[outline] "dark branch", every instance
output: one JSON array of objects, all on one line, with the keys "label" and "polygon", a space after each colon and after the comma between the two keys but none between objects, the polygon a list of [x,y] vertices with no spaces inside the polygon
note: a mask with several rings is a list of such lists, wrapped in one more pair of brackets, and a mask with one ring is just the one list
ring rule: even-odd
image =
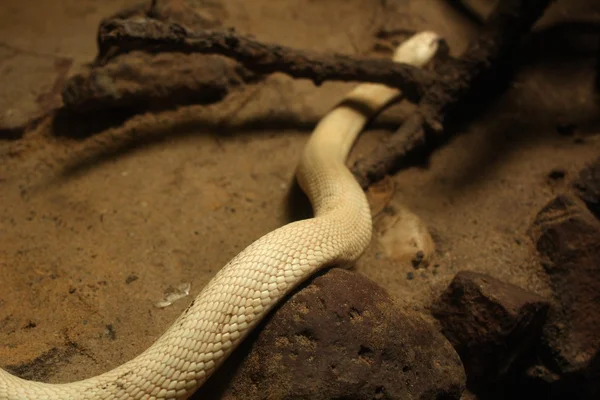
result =
[{"label": "dark branch", "polygon": [[449,132],[445,130],[444,122],[455,112],[463,99],[468,96],[473,88],[484,84],[489,74],[510,51],[516,47],[522,37],[527,33],[553,0],[502,0],[480,33],[478,40],[469,46],[466,52],[458,59],[447,58],[436,67],[437,80],[424,94],[415,113],[408,118],[398,131],[366,157],[357,161],[353,168],[353,172],[364,188],[403,167],[423,162],[423,156],[429,154],[438,144],[448,139]]},{"label": "dark branch", "polygon": [[262,43],[250,37],[238,34],[231,30],[213,30],[191,31],[180,25],[146,18],[134,19],[114,19],[106,21],[100,26],[98,41],[100,52],[99,58],[103,63],[118,54],[134,50],[141,50],[155,52],[172,52],[218,54],[234,59],[255,73],[264,74],[279,72],[287,74],[293,77],[311,79],[317,86],[326,80],[349,81],[363,81],[383,84],[401,89],[408,100],[417,101],[434,82],[434,74],[408,65],[396,63],[386,59],[366,58],[361,59],[337,54],[330,55],[295,49],[279,45]]}]

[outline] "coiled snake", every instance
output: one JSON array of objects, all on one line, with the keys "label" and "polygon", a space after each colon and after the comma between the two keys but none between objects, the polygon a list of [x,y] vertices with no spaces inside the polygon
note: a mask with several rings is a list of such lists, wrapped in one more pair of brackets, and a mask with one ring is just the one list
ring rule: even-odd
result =
[{"label": "coiled snake", "polygon": [[[0,369],[0,400],[65,400],[186,399],[200,387],[275,304],[317,270],[327,266],[348,264],[354,261],[363,253],[371,239],[372,224],[369,206],[365,194],[345,165],[346,158],[356,138],[370,117],[399,94],[398,90],[376,84],[361,84],[349,93],[342,103],[329,112],[319,123],[307,143],[296,172],[298,182],[311,201],[315,217],[290,223],[265,235],[247,247],[220,270],[176,321],[153,345],[133,359],[112,370],[92,378],[65,384],[50,384],[23,380]],[[422,32],[413,36],[398,47],[394,55],[394,61],[421,66],[428,62],[437,50],[438,36],[431,32]]]}]

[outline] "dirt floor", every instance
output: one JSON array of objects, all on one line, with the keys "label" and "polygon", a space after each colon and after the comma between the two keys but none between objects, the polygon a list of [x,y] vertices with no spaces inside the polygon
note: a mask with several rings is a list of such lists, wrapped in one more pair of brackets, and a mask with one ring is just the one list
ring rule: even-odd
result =
[{"label": "dirt floor", "polygon": [[[55,135],[52,118],[43,119],[21,139],[0,142],[0,367],[18,367],[19,375],[51,382],[62,382],[91,377],[136,356],[162,334],[220,267],[252,241],[298,216],[298,193],[292,189],[293,175],[302,148],[318,119],[355,84],[327,83],[320,87],[277,74],[260,83],[237,90],[219,104],[139,115],[84,140]],[[433,155],[427,168],[407,168],[388,180],[386,211],[381,211],[381,197],[370,196],[376,212],[374,240],[355,268],[384,287],[402,303],[428,316],[428,306],[459,270],[469,269],[486,273],[546,296],[548,289],[542,269],[534,257],[527,230],[539,208],[561,190],[580,168],[600,154],[600,109],[595,88],[598,35],[560,24],[570,20],[600,21],[600,8],[589,1],[557,1],[520,52],[521,60],[509,88],[483,108],[475,108],[472,122],[452,141]],[[448,40],[453,53],[458,54],[476,34],[476,24],[444,1],[300,0],[223,0],[221,16],[224,24],[263,40],[302,48],[351,54],[382,54],[375,34],[381,30],[436,30]],[[0,9],[0,105],[5,119],[40,107],[39,95],[56,90],[59,71],[72,73],[95,57],[95,32],[100,19],[138,1],[44,0],[3,0]],[[416,270],[408,259],[395,259],[386,239],[404,208],[415,213],[431,232],[436,248],[428,267]],[[398,105],[385,112],[361,137],[349,161],[366,153],[399,125],[410,106]],[[190,282],[190,295],[166,308],[155,307],[168,288]],[[569,124],[575,128],[571,135],[560,134]]]}]

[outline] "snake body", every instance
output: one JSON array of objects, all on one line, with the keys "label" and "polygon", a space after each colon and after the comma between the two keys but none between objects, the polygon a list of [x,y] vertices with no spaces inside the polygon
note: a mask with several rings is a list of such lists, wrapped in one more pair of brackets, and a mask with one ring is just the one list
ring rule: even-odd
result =
[{"label": "snake body", "polygon": [[[352,263],[363,253],[371,239],[372,224],[369,206],[364,193],[345,165],[346,158],[356,138],[368,120],[385,105],[399,94],[397,90],[376,84],[360,84],[347,95],[344,102],[331,110],[318,124],[305,147],[296,174],[298,182],[311,201],[315,217],[290,223],[265,235],[247,247],[222,268],[163,335],[145,351],[133,359],[110,371],[91,378],[71,383],[51,384],[24,380],[0,369],[0,400],[163,400],[186,399],[200,387],[273,306],[313,273],[324,267]],[[421,66],[430,60],[437,48],[438,36],[430,32],[422,32],[411,37],[397,48],[394,57],[395,61]]]}]

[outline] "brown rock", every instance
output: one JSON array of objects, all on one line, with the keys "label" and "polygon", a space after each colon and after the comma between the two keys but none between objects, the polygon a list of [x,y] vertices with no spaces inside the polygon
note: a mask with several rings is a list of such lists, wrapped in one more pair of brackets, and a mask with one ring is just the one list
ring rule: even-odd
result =
[{"label": "brown rock", "polygon": [[579,198],[585,202],[589,210],[600,220],[600,156],[595,161],[581,171],[580,172],[578,177],[573,184],[573,186],[579,197]]},{"label": "brown rock", "polygon": [[194,397],[201,399],[284,399],[288,400],[299,399],[369,399],[459,399],[464,386],[465,375],[460,360],[450,344],[431,326],[416,315],[400,310],[383,289],[359,274],[339,269],[334,269],[316,278],[290,298],[257,329]]},{"label": "brown rock", "polygon": [[61,100],[60,93],[72,63],[70,59],[35,53],[0,43],[0,89],[10,95],[0,96],[0,139],[8,138],[13,139],[21,137],[25,131],[34,127],[44,117],[61,106]]},{"label": "brown rock", "polygon": [[444,335],[449,339],[461,357],[467,373],[469,387],[476,388],[497,382],[504,377],[514,363],[525,354],[529,347],[539,336],[549,305],[545,300],[534,294],[514,285],[503,282],[487,275],[468,271],[460,271],[433,307],[432,313],[441,323]]},{"label": "brown rock", "polygon": [[[530,231],[544,267],[549,276],[556,303],[549,314],[549,319],[544,329],[544,342],[545,352],[541,355],[549,368],[572,381],[578,381],[577,386],[585,385],[585,390],[600,392],[600,315],[600,223],[576,197],[562,194],[554,199],[540,211]],[[585,195],[594,191],[584,191]],[[583,198],[591,199],[592,195]]]},{"label": "brown rock", "polygon": [[239,86],[250,79],[250,75],[242,68],[224,57],[208,55],[171,53],[151,54],[140,52],[133,52],[115,57],[111,62],[103,66],[96,66],[83,70],[68,81],[63,92],[63,100],[67,109],[79,112],[88,112],[93,110],[126,108],[162,110],[190,104],[208,104],[220,101],[234,88]]}]

